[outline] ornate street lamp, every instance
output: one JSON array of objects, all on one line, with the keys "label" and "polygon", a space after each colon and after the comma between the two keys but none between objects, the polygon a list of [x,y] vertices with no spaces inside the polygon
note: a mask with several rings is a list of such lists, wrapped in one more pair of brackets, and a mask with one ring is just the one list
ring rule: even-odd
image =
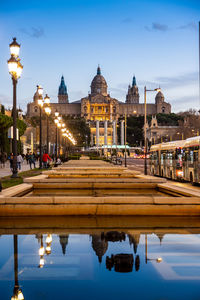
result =
[{"label": "ornate street lamp", "polygon": [[16,92],[17,82],[20,77],[22,73],[23,67],[21,63],[20,62],[19,55],[20,45],[16,42],[16,38],[13,38],[13,42],[9,45],[10,49],[11,56],[9,60],[7,61],[8,65],[9,73],[11,74],[13,85],[13,108],[12,112],[13,116],[13,138],[12,143],[13,161],[12,178],[16,178],[18,173],[17,168],[17,107]]},{"label": "ornate street lamp", "polygon": [[37,87],[37,91],[39,95],[38,102],[38,104],[40,108],[40,139],[39,143],[40,155],[39,164],[39,168],[42,169],[42,108],[44,103],[43,98],[43,89],[42,87],[38,85]]},{"label": "ornate street lamp", "polygon": [[51,109],[49,105],[50,105],[50,97],[48,97],[47,93],[44,99],[45,108],[44,108],[45,110],[47,122],[47,155],[49,152],[49,117],[51,113]]},{"label": "ornate street lamp", "polygon": [[58,129],[57,124],[59,123],[58,116],[59,118],[59,113],[56,109],[55,114],[55,118],[57,119],[54,120],[56,127],[56,137],[55,152],[55,160],[57,163],[57,155],[58,141]]},{"label": "ornate street lamp", "polygon": [[146,93],[149,92],[157,91],[158,93],[161,89],[160,88],[152,89],[154,90],[148,89],[147,89],[145,85],[144,90],[144,105],[145,109],[144,116],[144,174],[147,175],[147,135],[146,137],[147,133],[146,131],[147,113],[146,97]]}]

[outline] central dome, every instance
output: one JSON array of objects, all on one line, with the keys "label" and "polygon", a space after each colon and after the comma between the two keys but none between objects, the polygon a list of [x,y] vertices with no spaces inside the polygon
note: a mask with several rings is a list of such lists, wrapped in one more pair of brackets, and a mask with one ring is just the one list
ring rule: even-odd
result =
[{"label": "central dome", "polygon": [[97,74],[93,79],[91,85],[91,95],[102,94],[100,95],[107,96],[107,84],[105,79],[104,78],[101,74],[101,70],[99,66],[98,66],[97,70]]}]

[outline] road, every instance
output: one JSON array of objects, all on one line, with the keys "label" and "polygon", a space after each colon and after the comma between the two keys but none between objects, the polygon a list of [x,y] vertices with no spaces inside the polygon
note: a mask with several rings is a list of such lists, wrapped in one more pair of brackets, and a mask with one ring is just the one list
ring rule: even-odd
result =
[{"label": "road", "polygon": [[[144,175],[144,159],[140,159],[128,158],[127,161],[127,167],[132,170],[140,171],[142,175],[143,173]],[[181,187],[185,187],[190,188],[194,190],[198,190],[199,192],[200,186],[194,186],[190,183],[184,182],[185,183],[175,181],[173,180],[168,180],[166,181],[174,185]],[[148,171],[148,175],[150,175],[149,159],[148,161],[147,159]],[[124,159],[122,165],[124,166]]]}]

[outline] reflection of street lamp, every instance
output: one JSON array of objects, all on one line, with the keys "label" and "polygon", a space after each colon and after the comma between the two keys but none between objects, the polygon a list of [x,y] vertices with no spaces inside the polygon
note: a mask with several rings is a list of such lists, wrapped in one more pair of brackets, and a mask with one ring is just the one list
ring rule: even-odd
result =
[{"label": "reflection of street lamp", "polygon": [[17,127],[17,107],[16,101],[17,103],[16,96],[16,92],[17,82],[21,75],[23,67],[20,62],[19,56],[20,45],[16,42],[16,38],[13,38],[13,42],[9,45],[10,48],[11,58],[7,61],[8,65],[9,73],[11,74],[13,85],[13,107],[12,111],[13,119],[13,137],[12,144],[13,160],[12,177],[15,178],[17,177]]},{"label": "reflection of street lamp", "polygon": [[39,266],[37,267],[42,268],[43,268],[44,264],[44,259],[45,249],[43,245],[43,236],[41,236],[41,245],[39,249],[39,253],[40,259]]},{"label": "reflection of street lamp", "polygon": [[147,155],[147,144],[146,129],[147,113],[146,97],[146,93],[148,92],[155,91],[160,91],[160,88],[158,88],[151,90],[146,88],[146,85],[144,88],[144,105],[145,109],[144,118],[144,174],[147,175],[147,158],[146,153]]},{"label": "reflection of street lamp", "polygon": [[47,255],[51,254],[51,250],[52,236],[51,234],[48,234],[46,240],[46,245],[47,243],[46,249],[46,253]]},{"label": "reflection of street lamp", "polygon": [[162,258],[161,257],[155,258],[148,258],[147,254],[148,256],[147,249],[147,234],[145,234],[145,263],[147,264],[148,261],[156,261],[158,263],[162,262]]},{"label": "reflection of street lamp", "polygon": [[15,280],[15,284],[13,292],[13,297],[12,295],[11,300],[24,300],[24,297],[22,292],[20,288],[19,289],[18,276],[18,236],[16,235],[14,235],[14,266]]}]

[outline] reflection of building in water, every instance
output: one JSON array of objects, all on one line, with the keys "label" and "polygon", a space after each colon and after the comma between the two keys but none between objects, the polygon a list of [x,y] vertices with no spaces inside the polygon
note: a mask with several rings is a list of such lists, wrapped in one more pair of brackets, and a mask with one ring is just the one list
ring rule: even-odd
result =
[{"label": "reflection of building in water", "polygon": [[95,235],[91,235],[92,239],[92,247],[98,257],[98,259],[100,263],[102,262],[102,258],[105,253],[106,253],[108,246],[108,242],[104,240],[101,239],[101,235],[97,235],[93,234]]},{"label": "reflection of building in water", "polygon": [[133,245],[134,252],[135,254],[137,253],[137,249],[139,244],[140,238],[140,234],[136,234],[132,235],[129,234],[128,236],[130,245],[134,244]]},{"label": "reflection of building in water", "polygon": [[101,236],[102,240],[104,240],[114,242],[121,241],[119,242],[124,241],[125,241],[126,237],[125,233],[123,232],[114,231],[110,231],[106,233],[102,233]]},{"label": "reflection of building in water", "polygon": [[162,240],[163,240],[165,234],[163,233],[156,233],[156,234],[160,241],[160,246],[162,244]]},{"label": "reflection of building in water", "polygon": [[65,255],[66,251],[66,247],[68,243],[68,239],[69,235],[59,235],[59,238],[62,249],[63,255]]},{"label": "reflection of building in water", "polygon": [[133,268],[134,259],[132,254],[125,254],[121,253],[123,254],[118,254],[114,255],[112,254],[110,258],[107,255],[106,260],[106,268],[111,271],[112,268],[114,267],[115,272],[121,272],[123,273],[132,272]]},{"label": "reflection of building in water", "polygon": [[140,258],[138,254],[135,259],[135,271],[139,271],[140,267]]},{"label": "reflection of building in water", "polygon": [[36,234],[35,236],[38,241],[39,245],[41,242],[42,238],[42,234]]}]

